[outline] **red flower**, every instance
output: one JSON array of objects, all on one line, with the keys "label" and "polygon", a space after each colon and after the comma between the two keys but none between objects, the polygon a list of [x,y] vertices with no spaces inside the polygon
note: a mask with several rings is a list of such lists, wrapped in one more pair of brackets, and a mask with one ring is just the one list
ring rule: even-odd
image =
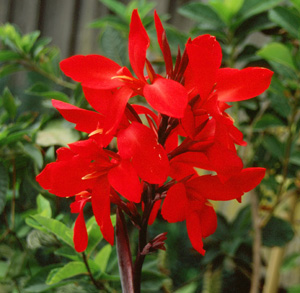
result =
[{"label": "red flower", "polygon": [[265,168],[247,168],[235,175],[225,182],[222,182],[218,176],[207,175],[194,177],[188,181],[184,180],[172,186],[168,191],[162,207],[162,215],[168,222],[172,223],[185,220],[189,237],[194,248],[200,253],[204,255],[205,251],[203,248],[202,238],[205,238],[213,233],[217,226],[217,220],[215,212],[212,205],[207,200],[217,200],[222,201],[235,199],[239,200],[244,193],[249,191],[257,186],[265,175]]},{"label": "red flower", "polygon": [[64,147],[57,150],[57,161],[49,164],[46,167],[36,178],[41,186],[57,196],[67,197],[77,195],[77,200],[72,206],[72,212],[77,212],[79,215],[74,228],[74,241],[76,249],[82,251],[86,248],[87,243],[86,238],[80,236],[81,232],[85,229],[83,223],[83,207],[87,201],[91,201],[95,217],[105,239],[113,245],[114,233],[110,218],[110,188],[114,189],[131,202],[140,202],[141,192],[141,184],[139,178],[153,184],[161,184],[166,180],[169,169],[169,164],[167,156],[162,146],[158,144],[154,133],[147,127],[139,123],[133,122],[128,128],[121,131],[118,136],[118,141],[119,155],[107,150],[99,146],[95,140],[91,139],[70,144],[68,148]]},{"label": "red flower", "polygon": [[[163,114],[178,118],[183,117],[185,108],[187,104],[187,92],[183,86],[179,83],[170,79],[166,79],[155,73],[150,63],[146,58],[146,52],[149,46],[150,41],[146,31],[139,17],[137,10],[133,10],[130,27],[128,50],[131,66],[137,77],[136,79],[126,67],[122,67],[113,61],[103,56],[97,55],[90,55],[86,56],[78,55],[63,60],[60,65],[63,72],[76,81],[81,82],[83,89],[95,89],[108,90],[120,88],[125,88],[131,90],[131,96],[142,95],[154,109]],[[130,96],[119,98],[117,93],[115,98],[126,103]],[[115,106],[116,111],[122,112],[117,103],[112,102]],[[144,69],[145,65],[148,72],[148,77],[144,77]]]}]

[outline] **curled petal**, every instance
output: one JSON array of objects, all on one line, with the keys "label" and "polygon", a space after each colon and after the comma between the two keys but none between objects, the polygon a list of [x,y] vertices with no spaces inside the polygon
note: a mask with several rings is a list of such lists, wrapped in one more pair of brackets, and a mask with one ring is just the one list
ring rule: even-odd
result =
[{"label": "curled petal", "polygon": [[162,78],[158,78],[154,80],[153,84],[145,84],[143,92],[145,97],[148,102],[154,109],[163,114],[173,117],[178,118],[182,118],[184,115],[185,109],[187,105],[188,99],[188,95],[186,89],[179,83],[175,81]]},{"label": "curled petal", "polygon": [[225,68],[219,69],[217,75],[217,85],[216,89],[218,94],[218,100],[226,102],[232,102],[245,100],[250,99],[259,95],[265,91],[270,85],[273,72],[268,69],[264,68],[254,67],[251,67],[240,70],[239,69]]},{"label": "curled petal", "polygon": [[137,9],[135,9],[132,14],[130,26],[129,39],[128,47],[129,57],[130,63],[134,72],[140,80],[145,81],[144,74],[144,68],[146,60],[146,52],[150,44],[150,40],[138,14]]},{"label": "curled petal", "polygon": [[103,56],[97,55],[89,55],[85,56],[81,55],[75,55],[64,60],[60,62],[60,66],[62,71],[68,76],[74,80],[82,83],[82,86],[87,87],[101,89],[111,89],[116,88],[123,85],[122,81],[118,79],[111,79],[117,75],[117,71],[121,69],[119,65],[113,61]]}]

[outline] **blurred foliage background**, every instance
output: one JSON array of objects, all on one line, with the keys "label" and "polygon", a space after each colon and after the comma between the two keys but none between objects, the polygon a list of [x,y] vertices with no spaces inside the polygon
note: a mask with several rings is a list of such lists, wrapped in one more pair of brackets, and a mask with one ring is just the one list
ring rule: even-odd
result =
[{"label": "blurred foliage background", "polygon": [[[236,103],[229,111],[236,124],[243,132],[248,145],[238,150],[246,166],[261,166],[267,168],[267,174],[259,188],[243,197],[243,203],[223,203],[218,206],[218,228],[215,234],[205,240],[206,255],[203,257],[192,250],[183,223],[168,224],[159,217],[148,233],[152,235],[168,231],[167,249],[146,257],[143,273],[143,292],[175,292],[179,293],[206,292],[283,292],[300,293],[300,136],[300,1],[261,0],[211,0],[207,1],[171,1],[167,4],[169,13],[160,13],[165,25],[172,52],[176,55],[178,45],[183,47],[188,38],[208,33],[216,36],[223,49],[223,67],[243,68],[250,66],[264,66],[272,69],[275,73],[269,90],[258,98]],[[89,236],[89,246],[85,253],[79,254],[73,249],[72,228],[74,217],[70,214],[69,205],[72,199],[60,199],[42,190],[36,182],[35,177],[46,164],[55,160],[55,149],[82,138],[82,134],[73,129],[73,125],[63,120],[51,105],[52,98],[85,108],[89,107],[84,98],[80,85],[71,82],[62,75],[58,64],[62,57],[60,49],[53,46],[49,38],[40,36],[39,30],[23,34],[22,28],[10,23],[3,23],[0,28],[0,210],[1,217],[0,238],[0,292],[100,292],[121,292],[115,248],[103,241],[94,217],[86,218]],[[149,57],[160,69],[163,59],[156,40],[152,11],[156,6],[161,7],[164,1],[158,2],[142,0],[126,2],[111,0],[99,0],[106,10],[93,20],[83,24],[84,16],[74,29],[82,29],[96,45],[97,53],[107,56],[120,64],[128,66],[127,41],[131,11],[136,7],[152,40]],[[87,54],[84,41],[79,37],[76,50],[83,54]],[[80,1],[74,1],[73,14],[77,15],[80,11]],[[64,47],[63,56],[73,53],[75,49]],[[134,247],[136,235],[132,228],[131,239]],[[43,9],[51,9],[48,2],[44,2]]]}]

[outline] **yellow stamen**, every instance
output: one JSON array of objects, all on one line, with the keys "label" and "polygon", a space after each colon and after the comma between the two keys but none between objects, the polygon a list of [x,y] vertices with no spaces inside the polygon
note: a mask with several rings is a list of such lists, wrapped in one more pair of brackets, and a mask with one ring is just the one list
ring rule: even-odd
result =
[{"label": "yellow stamen", "polygon": [[133,81],[134,79],[135,78],[123,75],[118,75],[120,76],[114,76],[110,78],[113,79],[120,79],[123,80],[121,79],[126,80]]},{"label": "yellow stamen", "polygon": [[97,134],[103,134],[103,128],[98,128],[100,129],[97,129],[92,132],[88,135],[89,137],[94,135]]},{"label": "yellow stamen", "polygon": [[82,177],[81,179],[84,180],[96,178],[104,174],[102,173],[104,172],[100,172],[94,171],[96,172],[93,172]]}]

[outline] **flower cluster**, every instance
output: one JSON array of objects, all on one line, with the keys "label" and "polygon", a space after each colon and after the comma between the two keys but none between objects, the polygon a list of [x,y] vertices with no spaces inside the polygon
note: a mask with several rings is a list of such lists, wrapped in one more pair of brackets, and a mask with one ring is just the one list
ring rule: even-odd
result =
[{"label": "flower cluster", "polygon": [[[118,205],[130,218],[137,227],[141,226],[142,213],[147,214],[147,220],[151,225],[160,209],[163,218],[170,222],[186,221],[188,235],[193,246],[199,253],[204,254],[202,238],[207,237],[215,231],[217,224],[216,214],[210,201],[240,200],[242,195],[257,186],[265,175],[265,168],[245,168],[236,151],[236,145],[246,146],[242,133],[235,127],[232,118],[225,112],[230,106],[226,103],[250,99],[262,93],[269,87],[273,72],[264,68],[252,67],[241,70],[228,68],[220,68],[222,56],[221,48],[215,37],[207,34],[188,40],[183,53],[179,50],[174,66],[165,31],[157,14],[154,16],[158,42],[164,58],[166,73],[165,77],[156,73],[146,56],[150,41],[136,9],[132,14],[129,37],[129,59],[134,75],[126,68],[103,56],[95,55],[77,55],[61,61],[61,69],[68,76],[81,84],[86,98],[95,111],[85,110],[57,100],[53,100],[53,105],[66,120],[76,124],[75,128],[88,134],[88,139],[72,143],[68,146],[58,149],[56,162],[51,163],[37,176],[37,180],[43,188],[60,197],[76,196],[71,206],[72,213],[79,213],[74,228],[74,239],[75,249],[80,252],[85,250],[88,240],[83,211],[87,202],[91,202],[94,215],[104,237],[112,245],[114,241],[114,231],[110,216],[111,203]],[[144,97],[148,103],[147,107],[128,103],[129,99],[138,95]],[[206,175],[199,175],[194,168],[206,169]],[[109,147],[112,140],[116,141],[117,150],[113,150]],[[151,245],[163,249],[163,241],[157,245]]]}]

